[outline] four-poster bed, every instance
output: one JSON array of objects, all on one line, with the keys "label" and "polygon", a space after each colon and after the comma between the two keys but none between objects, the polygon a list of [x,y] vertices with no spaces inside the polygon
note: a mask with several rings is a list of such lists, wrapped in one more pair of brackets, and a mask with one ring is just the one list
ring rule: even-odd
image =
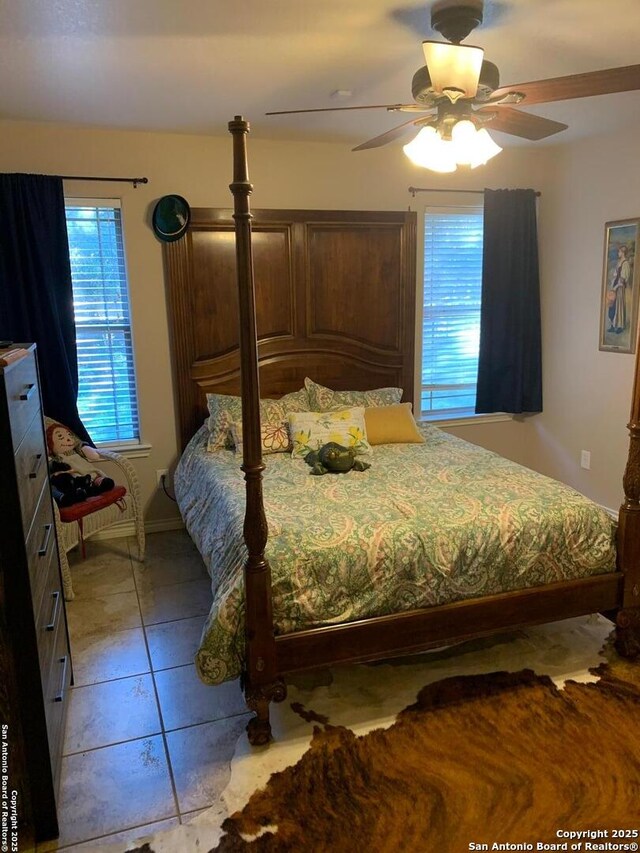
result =
[{"label": "four-poster bed", "polygon": [[[260,428],[260,398],[293,392],[308,374],[335,389],[400,386],[406,400],[412,401],[414,360],[415,256],[415,215],[379,212],[285,211],[260,212],[252,233],[246,149],[247,123],[237,116],[229,125],[234,147],[234,228],[228,211],[194,211],[187,239],[165,246],[178,397],[178,413],[183,447],[203,421],[205,392],[242,393],[243,465],[246,483],[244,594],[245,614],[244,686],[247,703],[256,714],[247,727],[252,744],[266,743],[270,736],[269,703],[285,699],[284,674],[336,663],[364,662],[414,652],[507,629],[599,611],[617,613],[617,647],[621,654],[634,657],[640,650],[640,382],[636,371],[631,424],[631,448],[624,480],[625,502],[620,512],[617,571],[599,569],[598,574],[384,615],[276,634],[274,628],[270,566],[265,556],[268,534],[263,495],[263,464]],[[354,294],[336,291],[334,281],[352,281]],[[259,273],[260,293],[254,292],[254,261]],[[239,342],[234,330],[239,320]]]}]

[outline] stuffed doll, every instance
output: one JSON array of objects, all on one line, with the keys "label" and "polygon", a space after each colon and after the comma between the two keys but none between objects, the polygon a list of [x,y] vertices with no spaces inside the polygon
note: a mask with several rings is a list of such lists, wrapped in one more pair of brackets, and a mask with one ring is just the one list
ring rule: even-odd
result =
[{"label": "stuffed doll", "polygon": [[66,427],[60,423],[47,419],[46,438],[50,464],[63,464],[68,467],[62,470],[59,466],[57,472],[53,472],[54,479],[63,473],[84,477],[89,476],[89,484],[87,488],[87,496],[95,495],[112,489],[115,485],[113,480],[105,475],[101,470],[95,467],[93,463],[100,458],[100,454],[95,448],[85,444]]}]

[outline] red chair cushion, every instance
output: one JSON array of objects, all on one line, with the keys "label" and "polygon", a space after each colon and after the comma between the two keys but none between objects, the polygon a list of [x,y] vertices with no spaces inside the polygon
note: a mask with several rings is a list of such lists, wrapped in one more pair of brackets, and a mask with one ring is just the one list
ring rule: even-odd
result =
[{"label": "red chair cushion", "polygon": [[97,511],[107,506],[111,505],[124,498],[127,492],[125,487],[118,485],[112,489],[99,495],[91,497],[86,500],[67,507],[60,507],[59,510],[60,517],[63,522],[71,522]]}]

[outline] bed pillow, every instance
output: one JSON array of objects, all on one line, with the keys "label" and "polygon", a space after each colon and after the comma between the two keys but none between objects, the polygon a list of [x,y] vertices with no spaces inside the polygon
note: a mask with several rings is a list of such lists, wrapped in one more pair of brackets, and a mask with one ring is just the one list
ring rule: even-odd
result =
[{"label": "bed pillow", "polygon": [[381,406],[365,408],[365,420],[368,442],[373,445],[392,443],[425,443],[425,439],[419,431],[411,410],[410,402],[387,406]]},{"label": "bed pillow", "polygon": [[[212,451],[228,446],[232,446],[229,432],[233,423],[241,423],[242,419],[241,397],[237,396],[214,394],[207,394],[207,405],[210,413],[207,423],[209,434],[207,450]],[[302,388],[298,391],[286,395],[278,399],[265,399],[260,401],[260,417],[262,423],[276,423],[287,420],[287,416],[291,412],[310,411],[309,399],[306,389]]]},{"label": "bed pillow", "polygon": [[[263,455],[274,453],[291,451],[291,445],[287,420],[281,420],[269,423],[261,423],[261,447]],[[236,451],[241,453],[243,441],[243,430],[242,421],[233,423],[230,429],[231,439]]]},{"label": "bed pillow", "polygon": [[334,410],[347,407],[365,407],[386,406],[399,403],[402,397],[403,392],[402,388],[383,388],[366,391],[334,391],[313,381],[308,376],[305,380],[305,388],[308,394],[310,407],[311,410],[320,412]]},{"label": "bed pillow", "polygon": [[338,411],[326,412],[311,412],[289,413],[289,428],[292,444],[292,458],[303,458],[310,452],[318,449],[328,442],[335,442],[343,446],[354,448],[358,455],[370,453],[371,447],[367,439],[363,406]]}]

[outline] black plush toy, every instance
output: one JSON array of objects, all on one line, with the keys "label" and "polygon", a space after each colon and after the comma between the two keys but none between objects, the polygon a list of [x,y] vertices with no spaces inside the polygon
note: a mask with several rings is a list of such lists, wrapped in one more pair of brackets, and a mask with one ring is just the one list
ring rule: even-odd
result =
[{"label": "black plush toy", "polygon": [[103,477],[98,484],[94,483],[90,474],[83,475],[76,472],[66,463],[51,460],[50,465],[52,494],[59,506],[64,507],[85,501],[89,497],[97,495],[114,488],[114,482],[111,478]]}]

